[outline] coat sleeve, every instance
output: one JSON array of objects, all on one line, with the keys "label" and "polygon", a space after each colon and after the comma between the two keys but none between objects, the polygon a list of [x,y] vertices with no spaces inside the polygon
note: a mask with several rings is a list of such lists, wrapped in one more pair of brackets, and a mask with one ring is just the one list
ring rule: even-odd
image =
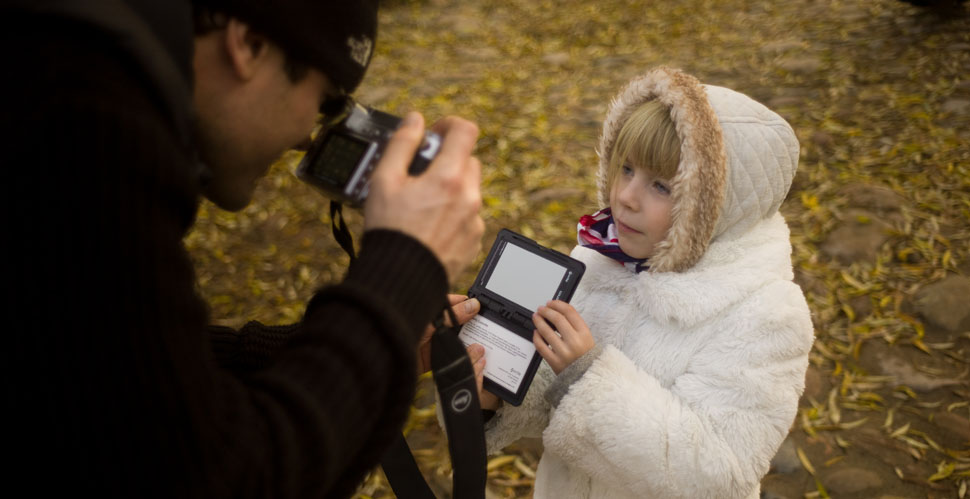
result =
[{"label": "coat sleeve", "polygon": [[545,448],[596,479],[645,497],[743,497],[755,489],[792,424],[803,387],[808,355],[813,339],[809,311],[800,290],[791,282],[777,282],[737,306],[715,326],[721,330],[696,354],[685,372],[666,387],[614,347],[607,347],[581,379],[574,383],[553,414],[543,436]]},{"label": "coat sleeve", "polygon": [[554,379],[555,375],[546,362],[542,361],[535,377],[523,401],[519,406],[503,405],[486,425],[486,437],[487,451],[489,455],[498,453],[505,447],[522,438],[539,438],[548,423],[551,406],[544,396],[547,389]]}]

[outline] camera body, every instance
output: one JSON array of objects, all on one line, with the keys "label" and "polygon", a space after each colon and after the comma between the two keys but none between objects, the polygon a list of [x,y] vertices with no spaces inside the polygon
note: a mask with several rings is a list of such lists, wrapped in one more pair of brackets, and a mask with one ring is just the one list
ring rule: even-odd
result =
[{"label": "camera body", "polygon": [[[297,168],[297,177],[316,187],[332,200],[341,202],[353,207],[360,207],[367,197],[370,177],[381,158],[391,137],[400,124],[401,118],[378,110],[355,104],[344,120],[322,132],[313,142]],[[423,173],[440,149],[442,139],[436,133],[427,131],[423,142],[407,170],[410,175],[415,176]]]}]

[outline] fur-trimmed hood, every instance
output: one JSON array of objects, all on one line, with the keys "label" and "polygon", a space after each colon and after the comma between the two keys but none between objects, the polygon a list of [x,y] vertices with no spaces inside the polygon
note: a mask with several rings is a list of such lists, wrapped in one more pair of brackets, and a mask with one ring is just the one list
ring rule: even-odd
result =
[{"label": "fur-trimmed hood", "polygon": [[681,143],[681,160],[672,183],[672,227],[650,260],[650,272],[678,272],[691,268],[703,255],[711,241],[717,238],[731,239],[745,233],[757,222],[774,214],[788,193],[798,164],[799,144],[791,126],[776,113],[741,93],[725,88],[702,84],[695,78],[675,69],[660,66],[631,81],[613,100],[607,114],[599,144],[598,199],[600,206],[608,206],[607,173],[611,153],[620,130],[634,110],[647,101],[657,99],[668,107]]}]

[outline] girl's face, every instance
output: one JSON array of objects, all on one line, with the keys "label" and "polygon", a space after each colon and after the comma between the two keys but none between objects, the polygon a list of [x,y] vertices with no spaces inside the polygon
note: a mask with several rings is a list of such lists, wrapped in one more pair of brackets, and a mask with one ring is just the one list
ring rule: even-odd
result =
[{"label": "girl's face", "polygon": [[671,215],[672,201],[669,181],[655,175],[645,168],[623,165],[614,182],[610,194],[610,205],[616,226],[620,248],[628,255],[635,258],[648,258],[653,256],[656,244],[664,240],[671,225]]}]

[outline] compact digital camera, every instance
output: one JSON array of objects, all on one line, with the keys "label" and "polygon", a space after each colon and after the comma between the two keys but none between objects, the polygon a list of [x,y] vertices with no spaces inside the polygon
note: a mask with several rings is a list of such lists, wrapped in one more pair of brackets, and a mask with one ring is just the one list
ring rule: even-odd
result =
[{"label": "compact digital camera", "polygon": [[[367,197],[370,177],[383,154],[390,137],[398,128],[402,118],[355,103],[346,118],[335,125],[323,130],[310,146],[297,168],[298,178],[320,189],[330,199],[355,207],[361,206]],[[408,169],[409,175],[416,176],[423,172],[439,151],[442,141],[438,134],[428,131],[423,142]]]}]

